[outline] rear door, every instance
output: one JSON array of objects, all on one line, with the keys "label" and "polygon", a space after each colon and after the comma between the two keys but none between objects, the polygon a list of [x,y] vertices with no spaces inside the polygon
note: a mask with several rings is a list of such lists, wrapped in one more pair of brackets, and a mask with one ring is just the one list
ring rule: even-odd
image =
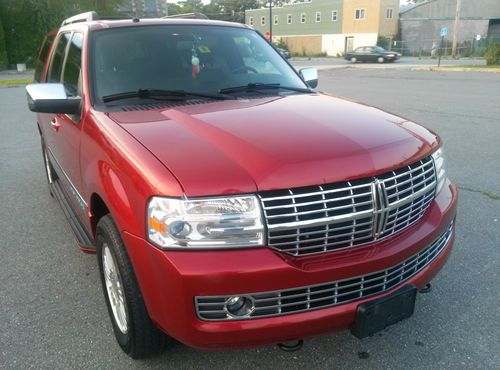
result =
[{"label": "rear door", "polygon": [[[81,113],[75,115],[59,114],[47,114],[44,131],[48,148],[53,158],[63,186],[75,210],[81,215],[86,214],[86,204],[81,194],[81,182],[79,160],[79,153],[81,130]],[[66,32],[61,34],[51,60],[47,82],[55,82],[64,84],[67,96],[82,96],[82,78],[81,67],[82,63],[83,33],[79,32]]]},{"label": "rear door", "polygon": [[47,59],[52,46],[54,42],[55,33],[51,32],[45,37],[39,52],[37,60],[35,64],[35,68],[34,79],[35,82],[40,83],[44,77],[45,71],[45,67],[48,63],[47,64]]}]

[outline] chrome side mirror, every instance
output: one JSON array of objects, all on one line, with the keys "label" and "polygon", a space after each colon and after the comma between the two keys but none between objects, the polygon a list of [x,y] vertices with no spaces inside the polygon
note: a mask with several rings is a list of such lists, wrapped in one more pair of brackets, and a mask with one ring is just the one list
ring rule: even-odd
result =
[{"label": "chrome side mirror", "polygon": [[31,84],[26,86],[28,105],[29,109],[34,112],[45,113],[76,114],[80,111],[81,101],[81,97],[68,97],[63,84],[57,83],[43,83],[39,84]]},{"label": "chrome side mirror", "polygon": [[309,67],[311,68],[304,68],[299,70],[299,74],[306,83],[312,88],[316,88],[318,84],[318,73],[316,68]]}]

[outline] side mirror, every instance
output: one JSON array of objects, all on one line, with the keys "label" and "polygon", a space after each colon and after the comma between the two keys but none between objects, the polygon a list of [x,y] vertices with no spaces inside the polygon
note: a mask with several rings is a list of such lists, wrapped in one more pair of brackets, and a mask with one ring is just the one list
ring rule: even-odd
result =
[{"label": "side mirror", "polygon": [[26,86],[28,105],[29,109],[34,112],[45,113],[76,114],[80,111],[81,101],[81,97],[68,97],[63,84],[57,83],[44,83],[40,84],[31,84]]},{"label": "side mirror", "polygon": [[316,88],[318,84],[318,73],[316,68],[304,68],[299,70],[299,74],[306,83],[312,88]]}]

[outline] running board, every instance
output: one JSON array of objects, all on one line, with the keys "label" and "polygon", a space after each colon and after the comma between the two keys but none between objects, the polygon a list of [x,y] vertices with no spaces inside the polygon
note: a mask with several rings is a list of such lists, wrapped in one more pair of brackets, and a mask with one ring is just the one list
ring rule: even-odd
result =
[{"label": "running board", "polygon": [[87,250],[88,253],[96,249],[96,247],[85,227],[67,199],[63,189],[60,184],[58,179],[50,184],[51,189],[55,197],[58,201],[62,209],[65,216],[71,227],[82,250]]}]

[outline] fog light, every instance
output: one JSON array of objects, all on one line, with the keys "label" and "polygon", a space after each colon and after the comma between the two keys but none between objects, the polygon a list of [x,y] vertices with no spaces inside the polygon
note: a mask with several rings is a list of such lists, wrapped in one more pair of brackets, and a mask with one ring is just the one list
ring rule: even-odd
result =
[{"label": "fog light", "polygon": [[251,298],[242,296],[235,296],[230,298],[225,302],[225,307],[227,311],[231,316],[238,317],[242,317],[250,315],[254,310],[255,308],[253,300]]}]

